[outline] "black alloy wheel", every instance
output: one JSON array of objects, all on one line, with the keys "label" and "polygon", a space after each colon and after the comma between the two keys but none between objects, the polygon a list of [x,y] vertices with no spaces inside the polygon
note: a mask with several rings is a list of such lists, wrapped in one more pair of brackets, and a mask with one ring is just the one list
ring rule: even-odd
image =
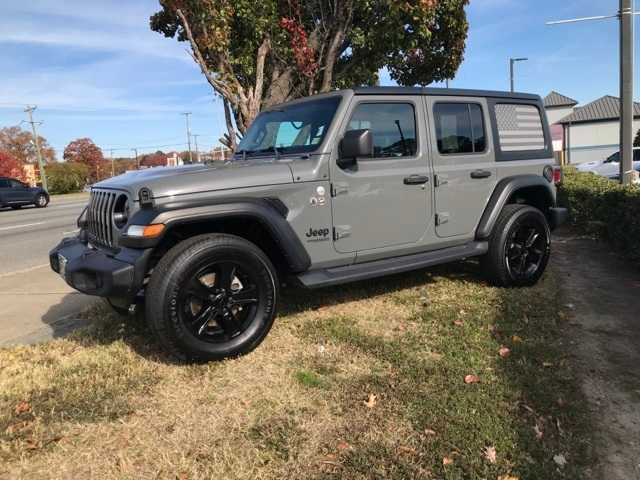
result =
[{"label": "black alloy wheel", "polygon": [[538,222],[528,222],[522,224],[513,231],[507,244],[506,259],[507,267],[513,278],[526,280],[528,278],[535,276],[544,260],[546,251],[546,236],[543,226]]},{"label": "black alloy wheel", "polygon": [[147,322],[159,340],[173,355],[186,360],[207,361],[239,356],[249,352],[263,341],[274,321],[277,307],[278,287],[277,273],[268,257],[254,244],[242,238],[227,234],[206,234],[184,240],[167,252],[155,267],[145,290],[145,306]]},{"label": "black alloy wheel", "polygon": [[514,287],[529,286],[535,284],[543,274],[550,256],[550,229],[546,218],[540,210],[532,206],[521,204],[509,204],[504,207],[497,220],[489,240],[488,252],[481,260],[481,265],[483,270],[493,284],[505,287]]},{"label": "black alloy wheel", "polygon": [[206,342],[215,343],[227,342],[247,329],[255,315],[259,300],[258,295],[258,281],[249,266],[239,261],[214,261],[201,268],[185,285],[178,296],[178,316],[186,328],[196,337]]}]

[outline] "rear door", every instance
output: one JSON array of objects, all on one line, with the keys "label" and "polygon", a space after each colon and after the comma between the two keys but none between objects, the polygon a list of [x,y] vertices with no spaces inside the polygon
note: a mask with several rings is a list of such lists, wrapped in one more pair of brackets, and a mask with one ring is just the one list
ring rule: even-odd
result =
[{"label": "rear door", "polygon": [[350,105],[340,137],[348,130],[370,129],[374,140],[374,155],[370,158],[357,158],[357,167],[344,169],[336,165],[337,147],[334,151],[331,165],[332,191],[332,204],[335,247],[337,251],[346,253],[393,246],[407,246],[418,243],[427,230],[431,215],[431,202],[429,178],[428,156],[424,134],[424,112],[421,96],[355,96]]},{"label": "rear door", "polygon": [[497,182],[497,173],[487,104],[485,99],[460,97],[433,97],[428,99],[427,104],[433,128],[431,128],[435,187],[436,231],[437,237],[472,236]]}]

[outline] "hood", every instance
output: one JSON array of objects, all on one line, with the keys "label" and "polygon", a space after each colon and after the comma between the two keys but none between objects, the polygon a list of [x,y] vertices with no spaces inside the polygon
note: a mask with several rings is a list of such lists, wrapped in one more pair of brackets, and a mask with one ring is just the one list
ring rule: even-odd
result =
[{"label": "hood", "polygon": [[132,171],[95,184],[94,187],[127,190],[133,198],[137,197],[140,188],[145,187],[151,190],[154,198],[219,190],[292,183],[293,179],[291,168],[286,161],[271,159],[252,159],[252,161],[238,161],[215,164],[205,164],[187,165],[176,167],[159,167],[136,171]]}]

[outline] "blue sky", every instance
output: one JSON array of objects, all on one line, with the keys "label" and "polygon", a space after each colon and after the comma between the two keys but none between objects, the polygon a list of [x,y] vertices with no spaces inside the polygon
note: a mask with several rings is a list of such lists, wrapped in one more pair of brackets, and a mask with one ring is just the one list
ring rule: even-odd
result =
[{"label": "blue sky", "polygon": [[[0,24],[0,127],[17,124],[26,118],[23,109],[25,104],[37,104],[36,119],[44,121],[39,130],[58,151],[59,159],[66,144],[75,138],[89,136],[108,154],[112,147],[116,155],[129,156],[133,146],[142,151],[184,149],[186,138],[183,112],[192,111],[192,133],[201,135],[198,140],[201,147],[209,148],[216,144],[224,125],[220,100],[216,99],[186,51],[186,46],[149,30],[147,18],[159,8],[154,0],[21,0],[3,2]],[[524,56],[531,60],[517,65],[516,89],[544,95],[553,89],[585,103],[606,94],[618,95],[618,28],[615,20],[550,27],[544,24],[548,20],[613,13],[618,9],[617,0],[472,0],[467,10],[470,26],[465,60],[451,86],[461,88],[508,89],[508,58]],[[636,67],[636,93],[640,80]]]}]

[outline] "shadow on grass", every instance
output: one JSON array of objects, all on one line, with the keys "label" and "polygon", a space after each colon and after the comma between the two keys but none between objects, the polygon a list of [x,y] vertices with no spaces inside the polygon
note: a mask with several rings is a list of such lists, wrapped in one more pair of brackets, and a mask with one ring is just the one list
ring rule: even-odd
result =
[{"label": "shadow on grass", "polygon": [[[281,290],[281,297],[276,324],[287,320],[287,316],[311,310],[388,294],[410,288],[429,285],[438,277],[479,282],[484,282],[480,274],[477,262],[470,260],[416,271],[384,277],[368,281],[316,290],[286,287]],[[86,346],[109,344],[116,341],[123,341],[140,355],[155,361],[171,364],[183,364],[184,362],[168,355],[157,345],[144,319],[144,306],[140,305],[136,316],[123,316],[116,313],[104,301],[96,307],[81,315],[79,319],[89,325],[72,333],[68,337]]]}]

